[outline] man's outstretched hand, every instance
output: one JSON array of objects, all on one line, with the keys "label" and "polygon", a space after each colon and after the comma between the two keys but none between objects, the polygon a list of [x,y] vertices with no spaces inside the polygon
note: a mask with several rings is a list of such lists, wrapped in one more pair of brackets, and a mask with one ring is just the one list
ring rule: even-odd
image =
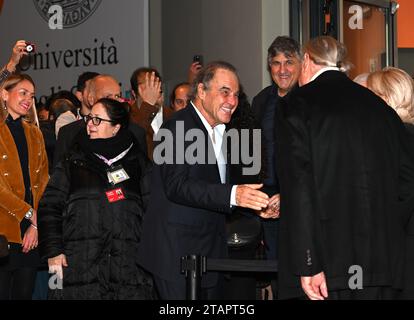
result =
[{"label": "man's outstretched hand", "polygon": [[269,203],[269,198],[267,194],[259,190],[263,187],[263,184],[246,184],[244,185],[238,185],[236,189],[236,200],[237,206],[252,209],[258,211],[260,211],[267,207]]}]

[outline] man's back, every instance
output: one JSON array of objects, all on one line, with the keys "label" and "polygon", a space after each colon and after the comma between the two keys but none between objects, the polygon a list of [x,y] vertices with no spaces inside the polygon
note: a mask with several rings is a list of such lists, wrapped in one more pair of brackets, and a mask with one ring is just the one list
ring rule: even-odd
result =
[{"label": "man's back", "polygon": [[[306,275],[324,271],[330,290],[348,289],[349,268],[355,265],[362,266],[364,274],[364,286],[401,285],[396,277],[402,270],[403,225],[404,219],[397,207],[397,201],[409,194],[397,193],[402,187],[400,177],[404,164],[408,170],[405,175],[413,175],[411,164],[403,148],[404,128],[396,113],[379,98],[364,88],[354,83],[339,71],[327,71],[305,86],[294,91],[278,112],[278,139],[281,150],[279,160],[279,174],[281,182],[281,236],[283,240],[295,235],[294,241],[290,238],[290,246],[281,245],[281,257],[290,259],[292,268],[281,265],[281,286],[295,286],[294,279],[283,280],[283,273]],[[298,195],[295,199],[288,198],[291,194]],[[289,237],[286,233],[289,224]]]}]

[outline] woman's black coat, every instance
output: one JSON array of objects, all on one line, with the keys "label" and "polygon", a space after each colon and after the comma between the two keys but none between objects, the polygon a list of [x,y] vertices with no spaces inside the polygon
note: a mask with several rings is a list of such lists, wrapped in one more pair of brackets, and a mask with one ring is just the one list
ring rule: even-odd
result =
[{"label": "woman's black coat", "polygon": [[[106,164],[92,153],[82,150],[79,144],[75,144],[74,148],[56,168],[41,202],[38,216],[40,248],[43,260],[64,253],[67,259],[68,267],[64,268],[63,290],[52,290],[50,297],[68,299],[152,299],[152,281],[149,275],[142,270],[137,261],[137,248],[140,241],[143,214],[145,210],[149,193],[149,178],[150,165],[148,160],[139,150],[138,144],[136,143],[124,158],[114,164],[114,166],[122,165],[130,177],[127,181],[118,184],[114,187],[109,184],[106,169]],[[115,188],[122,188],[126,200],[111,203],[107,200],[106,192]]]}]

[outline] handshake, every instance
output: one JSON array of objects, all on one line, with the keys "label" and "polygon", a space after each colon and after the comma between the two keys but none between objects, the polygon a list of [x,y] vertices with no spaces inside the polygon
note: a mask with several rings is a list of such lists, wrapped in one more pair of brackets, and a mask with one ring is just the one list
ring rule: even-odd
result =
[{"label": "handshake", "polygon": [[257,212],[258,215],[263,218],[268,219],[276,219],[280,217],[280,194],[275,194],[269,199],[269,203],[267,207],[262,210]]},{"label": "handshake", "polygon": [[238,185],[236,191],[236,202],[238,206],[247,208],[252,209],[261,217],[267,219],[274,219],[279,218],[280,212],[280,194],[274,194],[269,200],[269,196],[263,192],[259,190],[263,187],[263,184],[248,184],[244,185]]}]

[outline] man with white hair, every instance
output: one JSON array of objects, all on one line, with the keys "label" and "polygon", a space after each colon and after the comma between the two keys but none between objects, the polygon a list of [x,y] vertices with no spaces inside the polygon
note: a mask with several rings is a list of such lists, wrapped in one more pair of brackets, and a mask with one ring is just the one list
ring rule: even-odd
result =
[{"label": "man with white hair", "polygon": [[279,150],[278,167],[281,195],[279,278],[279,297],[284,298],[300,297],[304,294],[311,300],[338,299],[391,299],[403,285],[402,280],[404,261],[404,227],[410,218],[413,207],[414,183],[414,168],[402,123],[396,113],[372,92],[350,80],[344,72],[347,68],[345,47],[333,38],[324,36],[313,39],[305,46],[301,75],[299,79],[300,88],[292,93],[277,111],[276,119],[277,141]]}]

